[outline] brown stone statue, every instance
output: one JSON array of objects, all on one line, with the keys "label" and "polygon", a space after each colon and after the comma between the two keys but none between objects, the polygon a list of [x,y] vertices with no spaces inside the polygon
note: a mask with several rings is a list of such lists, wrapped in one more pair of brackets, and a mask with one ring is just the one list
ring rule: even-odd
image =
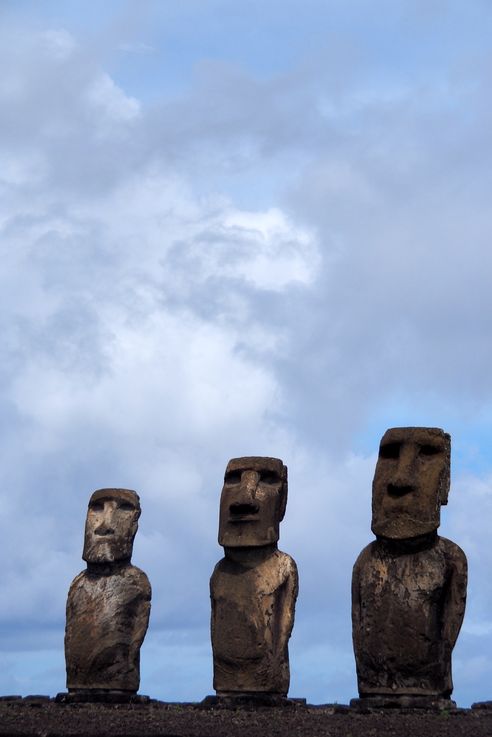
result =
[{"label": "brown stone statue", "polygon": [[138,691],[140,678],[139,671],[140,649],[147,629],[150,611],[151,589],[147,576],[130,562],[141,509],[138,495],[134,491],[123,489],[101,489],[93,493],[89,502],[85,530],[83,557],[88,567],[74,579],[69,590],[66,613],[65,649],[68,693],[99,699],[106,694],[130,696]]},{"label": "brown stone statue", "polygon": [[360,698],[352,701],[352,705],[403,706],[429,706],[442,704],[452,694],[451,656],[463,619],[466,598],[467,566],[465,554],[455,543],[436,534],[440,521],[440,506],[447,503],[450,480],[450,436],[437,428],[391,428],[382,437],[373,484],[372,529],[377,538],[360,553],[353,570],[352,589],[353,638]]},{"label": "brown stone statue", "polygon": [[296,564],[290,556],[278,550],[279,524],[284,516],[287,498],[287,468],[280,459],[264,457],[233,458],[227,465],[220,503],[219,542],[224,548],[225,556],[216,566],[210,581],[212,612],[211,625],[214,671],[214,687],[219,697],[267,695],[280,698],[287,694],[289,686],[288,642],[293,628],[295,603],[298,590],[298,578]]}]

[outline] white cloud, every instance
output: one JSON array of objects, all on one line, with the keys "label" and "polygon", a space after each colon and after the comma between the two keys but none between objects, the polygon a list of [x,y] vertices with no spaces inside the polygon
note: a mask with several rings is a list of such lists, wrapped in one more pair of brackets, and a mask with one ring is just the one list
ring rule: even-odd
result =
[{"label": "white cloud", "polygon": [[86,95],[87,102],[90,108],[94,108],[94,120],[98,121],[100,126],[102,122],[106,125],[105,132],[109,135],[111,131],[110,125],[122,122],[128,122],[133,120],[139,116],[140,112],[140,104],[135,98],[127,96],[123,92],[114,82],[109,75],[104,73],[99,75],[91,84],[87,90]]},{"label": "white cloud", "polygon": [[227,253],[223,253],[224,258],[213,265],[213,272],[235,277],[242,269],[245,278],[257,288],[283,291],[293,283],[310,284],[319,266],[319,256],[314,238],[307,231],[293,225],[280,210],[273,209],[263,213],[234,211],[227,214],[224,220],[222,236],[224,240],[243,244],[244,260],[239,270],[230,264],[231,260]]},{"label": "white cloud", "polygon": [[71,56],[77,45],[75,39],[67,30],[62,28],[63,29],[51,29],[46,31],[41,34],[41,38],[46,50],[56,61],[63,62],[67,60]]},{"label": "white cloud", "polygon": [[[14,155],[6,151],[1,153],[0,164],[0,184],[6,187],[11,186],[16,187],[30,185],[39,185],[46,175],[46,161],[40,153],[30,154],[18,154]],[[4,214],[12,216],[13,213],[9,212]]]}]

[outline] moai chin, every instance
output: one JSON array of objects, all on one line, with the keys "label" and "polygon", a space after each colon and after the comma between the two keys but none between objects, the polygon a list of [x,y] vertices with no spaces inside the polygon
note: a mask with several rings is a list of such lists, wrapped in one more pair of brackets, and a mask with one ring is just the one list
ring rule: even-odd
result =
[{"label": "moai chin", "polygon": [[140,678],[139,669],[140,648],[146,633],[150,611],[151,589],[146,573],[131,564],[132,549],[141,511],[139,497],[136,492],[124,489],[101,489],[93,493],[89,501],[85,529],[83,557],[88,567],[73,580],[68,594],[66,614],[65,649],[68,691],[74,698],[104,700],[105,695],[130,697],[138,691]]},{"label": "moai chin", "polygon": [[353,637],[360,699],[353,699],[353,706],[372,703],[378,706],[430,706],[450,698],[452,691],[451,656],[463,619],[466,598],[467,564],[465,554],[455,543],[438,535],[441,505],[447,504],[450,480],[450,436],[438,428],[391,428],[382,437],[373,484],[372,511],[372,530],[377,538],[360,553],[353,570],[352,587],[352,613]]},{"label": "moai chin", "polygon": [[287,499],[287,468],[280,459],[265,457],[233,458],[227,465],[220,503],[219,542],[224,548],[225,556],[216,566],[210,581],[212,611],[211,626],[214,672],[214,687],[219,697],[232,697],[269,695],[273,698],[286,696],[289,686],[288,642],[293,628],[295,604],[298,591],[298,578],[296,564],[290,556],[278,550],[279,525],[284,516]]}]

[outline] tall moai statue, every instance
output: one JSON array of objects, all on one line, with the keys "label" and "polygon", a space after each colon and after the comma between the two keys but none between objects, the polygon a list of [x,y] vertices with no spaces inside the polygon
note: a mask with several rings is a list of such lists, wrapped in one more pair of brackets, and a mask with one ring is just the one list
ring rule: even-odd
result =
[{"label": "tall moai statue", "polygon": [[288,652],[288,643],[293,627],[295,606],[298,590],[298,576],[295,562],[290,556],[278,550],[279,525],[284,516],[287,499],[287,468],[280,459],[265,457],[244,457],[230,460],[226,469],[220,503],[219,542],[224,548],[225,556],[216,566],[210,582],[212,612],[211,627],[214,673],[214,687],[219,698],[270,698],[271,703],[281,702],[288,692],[290,678]]},{"label": "tall moai statue", "polygon": [[438,428],[391,428],[382,437],[373,484],[372,503],[372,530],[377,538],[360,553],[353,570],[352,589],[352,613],[353,637],[360,699],[352,699],[352,705],[431,707],[455,704],[449,700],[452,692],[451,654],[459,633],[464,614],[467,582],[467,562],[463,551],[453,542],[437,534],[441,505],[447,504],[450,481],[450,436]]},{"label": "tall moai statue", "polygon": [[131,564],[132,549],[141,511],[139,497],[136,492],[124,489],[101,489],[93,493],[89,502],[86,521],[83,557],[88,566],[72,582],[67,599],[65,645],[68,696],[76,700],[124,700],[138,693],[140,679],[140,648],[146,634],[150,612],[151,586],[145,573]]}]

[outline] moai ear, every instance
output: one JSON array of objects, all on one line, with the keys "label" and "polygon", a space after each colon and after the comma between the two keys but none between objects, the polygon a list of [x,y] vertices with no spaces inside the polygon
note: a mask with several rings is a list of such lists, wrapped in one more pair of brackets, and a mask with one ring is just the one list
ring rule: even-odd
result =
[{"label": "moai ear", "polygon": [[445,444],[445,461],[440,479],[439,498],[441,505],[447,505],[450,486],[450,474],[451,452],[451,436],[447,433],[443,433]]},{"label": "moai ear", "polygon": [[282,468],[282,486],[280,492],[281,496],[279,510],[279,521],[283,520],[285,514],[287,501],[288,491],[288,471],[287,466],[283,465]]}]

